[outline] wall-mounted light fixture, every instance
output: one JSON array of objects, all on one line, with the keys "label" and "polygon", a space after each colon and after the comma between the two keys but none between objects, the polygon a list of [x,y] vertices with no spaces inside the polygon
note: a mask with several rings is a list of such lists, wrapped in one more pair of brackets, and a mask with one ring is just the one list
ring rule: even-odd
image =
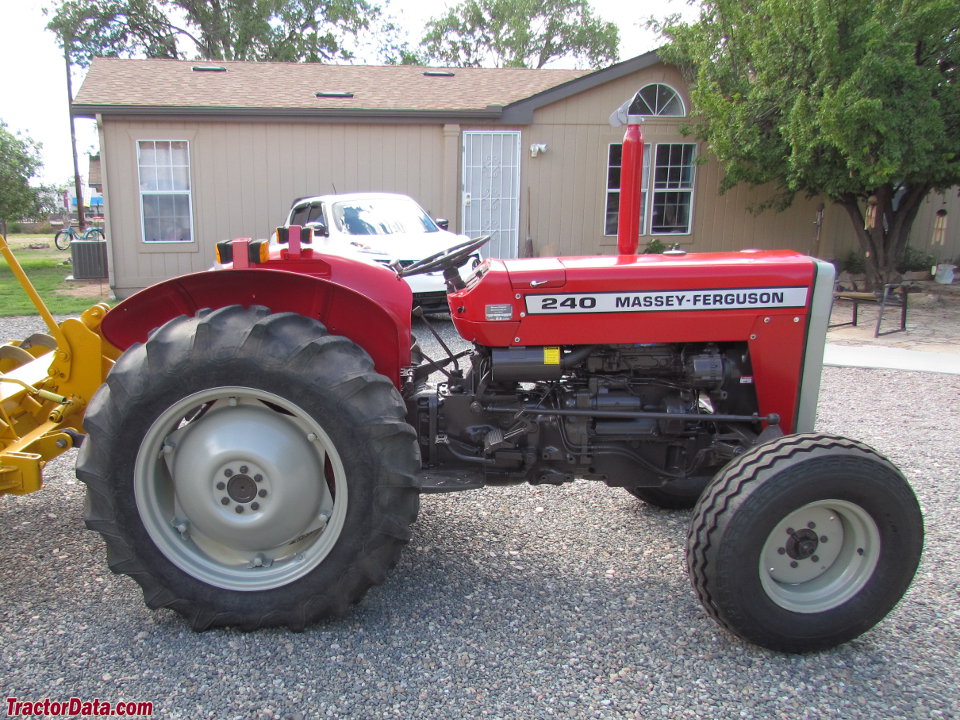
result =
[{"label": "wall-mounted light fixture", "polygon": [[530,152],[532,158],[536,158],[539,154],[547,152],[548,146],[546,143],[535,143],[530,145]]}]

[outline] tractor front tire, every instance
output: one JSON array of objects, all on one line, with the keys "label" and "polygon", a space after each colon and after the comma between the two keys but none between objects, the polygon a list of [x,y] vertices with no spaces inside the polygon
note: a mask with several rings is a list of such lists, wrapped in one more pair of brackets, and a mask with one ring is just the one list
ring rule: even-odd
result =
[{"label": "tractor front tire", "polygon": [[923,545],[923,522],[920,507],[905,478],[893,464],[862,443],[829,434],[788,435],[748,451],[725,466],[709,485],[694,510],[687,543],[687,561],[692,583],[707,612],[725,627],[746,640],[777,651],[798,653],[826,649],[860,636],[887,615],[905,593],[917,569]]},{"label": "tractor front tire", "polygon": [[419,510],[419,493],[414,475],[420,463],[414,431],[405,421],[405,406],[393,383],[375,371],[369,355],[347,338],[329,335],[320,322],[294,313],[271,314],[267,308],[233,306],[174,319],[123,354],[92,401],[84,421],[89,437],[82,447],[76,472],[88,489],[87,527],[103,534],[112,571],[128,575],[141,585],[148,607],[172,609],[187,618],[195,630],[234,625],[246,630],[279,625],[298,630],[324,617],[342,615],[394,566]]}]

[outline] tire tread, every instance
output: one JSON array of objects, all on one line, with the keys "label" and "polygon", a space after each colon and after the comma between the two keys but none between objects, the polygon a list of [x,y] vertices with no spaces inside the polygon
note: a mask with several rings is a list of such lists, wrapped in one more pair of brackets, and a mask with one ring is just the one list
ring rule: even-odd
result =
[{"label": "tire tread", "polygon": [[[195,630],[235,624],[245,631],[279,625],[298,631],[324,617],[344,615],[372,584],[380,584],[397,561],[419,510],[419,486],[414,474],[420,460],[413,429],[405,423],[405,408],[399,393],[390,381],[376,372],[368,354],[345,337],[326,335],[323,324],[294,313],[271,314],[267,308],[232,306],[176,318],[150,334],[145,344],[133,346],[120,358],[103,387],[93,397],[85,423],[91,435],[81,448],[76,476],[87,485],[89,502],[85,526],[102,534],[112,572],[128,575],[141,586],[146,604],[152,608],[169,608],[184,616]],[[315,389],[334,394],[336,406],[351,414],[359,426],[369,428],[368,441],[379,446],[380,468],[373,492],[373,513],[362,563],[355,563],[325,595],[308,597],[282,609],[270,608],[248,617],[216,610],[213,606],[177,595],[135,552],[116,507],[109,450],[121,435],[121,407],[138,400],[158,374],[174,375],[192,357],[202,353],[227,362],[252,355],[267,362],[287,366],[306,375]]]},{"label": "tire tread", "polygon": [[740,629],[728,619],[729,607],[725,612],[718,602],[711,582],[710,563],[718,541],[719,518],[730,512],[733,505],[754,485],[763,482],[764,474],[778,467],[798,460],[815,452],[839,450],[855,452],[883,465],[902,478],[900,472],[891,462],[870,446],[857,440],[827,433],[807,433],[785,436],[750,450],[727,464],[709,485],[695,506],[687,537],[687,564],[692,586],[708,614],[723,627],[737,635],[744,636]]}]

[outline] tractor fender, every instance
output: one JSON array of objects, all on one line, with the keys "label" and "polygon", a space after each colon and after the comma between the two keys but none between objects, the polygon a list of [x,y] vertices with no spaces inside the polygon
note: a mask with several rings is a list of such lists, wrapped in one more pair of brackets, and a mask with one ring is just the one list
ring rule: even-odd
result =
[{"label": "tractor fender", "polygon": [[326,276],[272,269],[212,270],[172,278],[149,287],[127,298],[107,313],[100,327],[101,334],[119,350],[125,350],[135,343],[144,342],[152,330],[181,315],[193,316],[202,309],[216,309],[232,305],[268,307],[273,313],[292,312],[317,319],[325,325],[329,333],[347,337],[364,349],[372,358],[377,372],[387,377],[399,388],[401,368],[410,365],[412,294],[408,285],[389,270],[359,262],[345,260],[326,264]]}]

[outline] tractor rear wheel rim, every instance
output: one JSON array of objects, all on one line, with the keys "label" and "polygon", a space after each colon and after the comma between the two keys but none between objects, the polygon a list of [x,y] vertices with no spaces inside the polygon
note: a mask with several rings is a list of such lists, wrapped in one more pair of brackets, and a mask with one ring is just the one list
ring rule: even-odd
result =
[{"label": "tractor rear wheel rim", "polygon": [[828,611],[845,603],[863,589],[874,573],[880,557],[881,543],[877,524],[864,508],[852,502],[834,499],[827,499],[807,504],[784,517],[769,534],[761,552],[759,570],[761,584],[768,597],[781,608],[800,613],[816,613]]},{"label": "tractor rear wheel rim", "polygon": [[153,542],[176,567],[207,584],[238,591],[271,590],[299,579],[317,567],[332,550],[343,528],[347,506],[346,474],[340,454],[325,429],[297,405],[273,393],[246,387],[218,387],[195,393],[171,405],[148,429],[138,455],[134,476],[134,492],[140,517]]}]

